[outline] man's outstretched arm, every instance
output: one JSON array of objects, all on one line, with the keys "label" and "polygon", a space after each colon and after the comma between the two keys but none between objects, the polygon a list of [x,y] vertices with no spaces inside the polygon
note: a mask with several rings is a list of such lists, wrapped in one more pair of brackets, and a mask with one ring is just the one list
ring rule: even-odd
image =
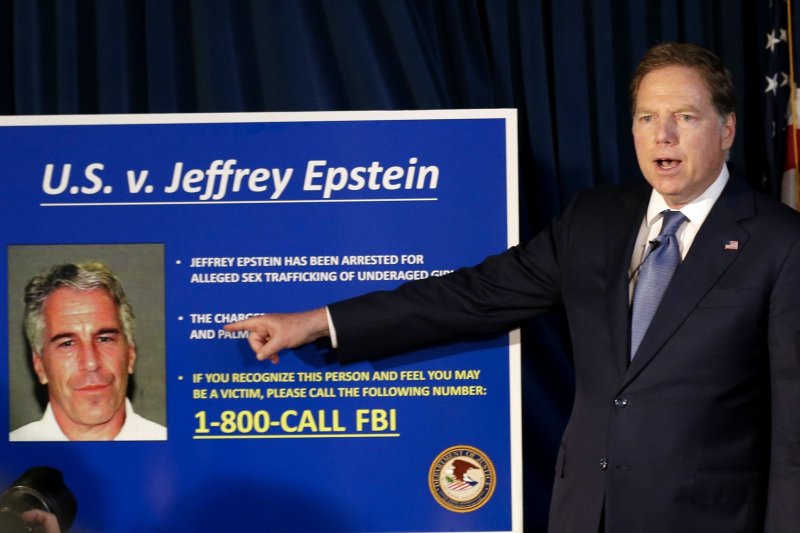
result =
[{"label": "man's outstretched arm", "polygon": [[269,359],[273,363],[279,363],[279,352],[284,349],[298,347],[330,335],[326,308],[321,308],[304,312],[267,314],[254,316],[244,320],[225,325],[224,329],[228,331],[249,331],[248,342],[259,360]]}]

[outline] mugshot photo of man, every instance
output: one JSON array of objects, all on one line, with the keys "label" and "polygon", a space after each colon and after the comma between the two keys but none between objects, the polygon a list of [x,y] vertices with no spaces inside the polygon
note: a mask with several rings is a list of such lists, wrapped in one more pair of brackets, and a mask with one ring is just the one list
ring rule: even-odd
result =
[{"label": "mugshot photo of man", "polygon": [[24,327],[30,350],[30,357],[36,380],[46,388],[47,403],[42,418],[11,430],[10,441],[125,440],[166,440],[167,428],[136,413],[128,395],[139,355],[135,338],[135,314],[119,278],[109,267],[100,262],[58,264],[41,272],[28,281],[24,291]]}]

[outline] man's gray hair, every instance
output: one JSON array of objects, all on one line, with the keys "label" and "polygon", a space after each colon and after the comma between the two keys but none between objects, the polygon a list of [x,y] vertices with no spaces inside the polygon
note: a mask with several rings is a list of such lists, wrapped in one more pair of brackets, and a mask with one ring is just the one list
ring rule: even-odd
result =
[{"label": "man's gray hair", "polygon": [[107,290],[117,306],[119,317],[125,338],[130,345],[134,345],[134,322],[135,316],[119,279],[106,265],[98,262],[77,263],[68,263],[57,265],[34,276],[27,284],[24,297],[25,307],[24,325],[26,334],[31,347],[34,352],[41,355],[44,341],[43,337],[45,328],[43,310],[48,297],[56,290],[62,287],[66,287],[82,291],[87,291],[100,288]]}]

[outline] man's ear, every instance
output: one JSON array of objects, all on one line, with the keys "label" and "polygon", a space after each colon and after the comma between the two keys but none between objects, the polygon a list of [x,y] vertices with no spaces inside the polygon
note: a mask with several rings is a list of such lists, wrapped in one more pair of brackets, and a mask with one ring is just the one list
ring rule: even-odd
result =
[{"label": "man's ear", "polygon": [[39,380],[42,385],[47,385],[48,381],[41,357],[37,352],[32,352],[32,358],[33,366]]},{"label": "man's ear", "polygon": [[128,349],[128,373],[133,374],[134,372],[137,355],[135,344],[132,344]]},{"label": "man's ear", "polygon": [[733,112],[726,116],[722,126],[722,147],[723,151],[729,150],[733,144],[736,130],[736,116]]}]

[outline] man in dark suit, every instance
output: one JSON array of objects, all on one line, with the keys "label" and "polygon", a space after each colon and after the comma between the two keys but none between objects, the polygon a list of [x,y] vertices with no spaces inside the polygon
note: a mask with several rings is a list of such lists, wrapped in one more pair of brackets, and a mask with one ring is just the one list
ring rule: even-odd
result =
[{"label": "man in dark suit", "polygon": [[558,453],[550,519],[552,532],[713,532],[800,531],[800,215],[750,190],[724,164],[735,135],[735,97],[729,73],[715,55],[695,45],[669,43],[654,47],[643,58],[632,81],[633,133],[638,161],[647,184],[602,188],[580,194],[557,220],[531,241],[448,276],[409,283],[392,292],[373,293],[306,313],[258,316],[227,327],[250,332],[249,340],[259,359],[278,360],[278,352],[330,334],[343,362],[475,334],[501,331],[562,304],[567,312],[574,353],[576,385],[575,404]]}]

